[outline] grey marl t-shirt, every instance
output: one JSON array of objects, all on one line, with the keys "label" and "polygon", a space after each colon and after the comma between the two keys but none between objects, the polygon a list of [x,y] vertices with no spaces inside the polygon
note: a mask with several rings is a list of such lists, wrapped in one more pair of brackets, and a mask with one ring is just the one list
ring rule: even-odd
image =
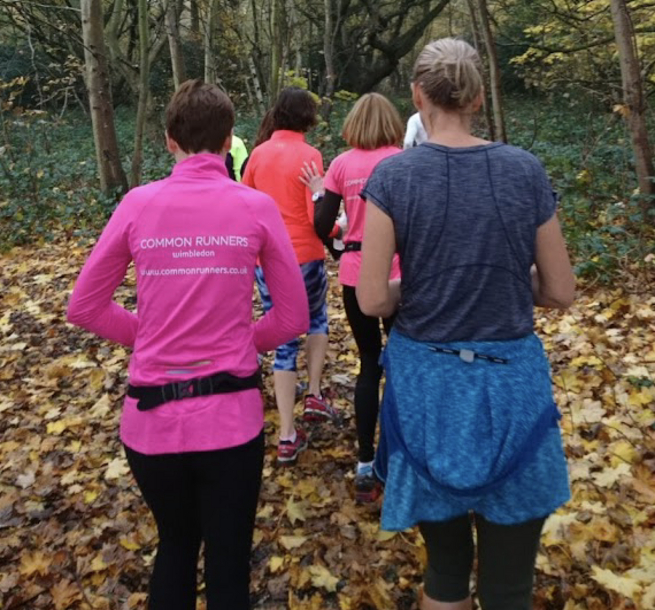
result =
[{"label": "grey marl t-shirt", "polygon": [[401,305],[394,326],[402,333],[416,340],[442,342],[523,338],[533,331],[533,300],[531,288],[530,268],[534,260],[536,228],[552,217],[556,209],[556,198],[544,169],[536,157],[524,150],[500,143],[463,148],[450,148],[428,142],[378,163],[362,194],[393,219],[396,241],[401,263]]}]

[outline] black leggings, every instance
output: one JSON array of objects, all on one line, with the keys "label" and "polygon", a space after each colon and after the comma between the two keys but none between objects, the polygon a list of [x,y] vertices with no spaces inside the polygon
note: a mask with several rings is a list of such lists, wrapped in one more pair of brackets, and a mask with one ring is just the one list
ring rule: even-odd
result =
[{"label": "black leggings", "polygon": [[[358,439],[358,459],[362,462],[371,462],[374,457],[374,440],[379,410],[379,386],[382,373],[382,368],[379,363],[379,359],[382,347],[382,339],[379,318],[363,314],[356,299],[355,288],[350,286],[343,286],[343,299],[345,311],[359,352],[361,365],[356,384],[354,401],[356,426]],[[389,333],[394,318],[382,319],[385,332]]]},{"label": "black leggings", "polygon": [[256,510],[261,482],[264,451],[264,432],[253,440],[237,447],[213,451],[156,455],[145,455],[125,447],[128,461],[145,500],[152,511],[158,528],[159,540],[154,568],[150,583],[149,610],[194,610],[196,606],[197,586],[197,567],[201,540],[204,544],[206,596],[209,610],[249,610],[250,557]]},{"label": "black leggings", "polygon": [[[478,571],[477,588],[482,610],[531,610],[534,569],[541,531],[545,520],[541,518],[514,525],[501,525],[490,522],[479,515],[473,517],[477,533],[478,559]],[[456,602],[469,597],[469,582],[473,565],[474,549],[472,533],[472,517],[466,515],[444,522],[419,522],[419,528],[425,540],[428,559],[424,580],[426,595],[441,602]]]}]

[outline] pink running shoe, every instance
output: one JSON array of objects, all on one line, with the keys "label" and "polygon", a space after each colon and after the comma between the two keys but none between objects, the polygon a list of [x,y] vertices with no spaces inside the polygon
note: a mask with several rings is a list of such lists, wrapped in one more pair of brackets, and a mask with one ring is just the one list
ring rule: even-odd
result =
[{"label": "pink running shoe", "polygon": [[299,453],[307,448],[308,442],[306,433],[301,428],[296,428],[296,441],[282,440],[279,441],[277,449],[277,462],[281,464],[292,464],[297,461]]},{"label": "pink running shoe", "polygon": [[311,394],[305,395],[303,419],[307,422],[332,421],[336,419],[338,414],[337,410],[331,405],[325,395],[318,397]]}]

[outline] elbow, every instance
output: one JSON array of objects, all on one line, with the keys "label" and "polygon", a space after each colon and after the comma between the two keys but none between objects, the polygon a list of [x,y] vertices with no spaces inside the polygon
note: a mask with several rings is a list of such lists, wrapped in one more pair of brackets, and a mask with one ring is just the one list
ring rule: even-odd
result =
[{"label": "elbow", "polygon": [[78,301],[72,296],[68,304],[66,315],[66,321],[71,324],[77,326],[83,326],[83,325],[87,318],[83,310],[80,306]]},{"label": "elbow", "polygon": [[575,300],[575,281],[573,277],[571,280],[564,285],[555,288],[543,290],[540,296],[540,300],[548,307],[556,309],[565,310],[572,306]]},{"label": "elbow", "polygon": [[568,309],[574,303],[575,297],[574,291],[569,292],[571,293],[562,294],[550,297],[551,302],[553,303],[553,307],[557,309],[564,310]]},{"label": "elbow", "polygon": [[377,298],[369,293],[358,288],[356,291],[357,300],[362,313],[368,316],[375,317],[388,317],[394,312],[388,310],[390,309],[386,300],[381,298]]},{"label": "elbow", "polygon": [[286,337],[285,342],[292,340],[308,332],[310,325],[309,307],[307,306],[301,311],[293,312],[296,314],[289,317],[285,324],[281,325],[281,333]]},{"label": "elbow", "polygon": [[289,330],[291,334],[292,338],[297,337],[308,332],[310,325],[310,321],[309,310],[307,309],[303,316],[299,316],[299,318],[291,325]]},{"label": "elbow", "polygon": [[68,323],[83,328],[88,329],[90,325],[97,315],[97,311],[85,304],[74,292],[69,301],[66,314],[66,319]]}]

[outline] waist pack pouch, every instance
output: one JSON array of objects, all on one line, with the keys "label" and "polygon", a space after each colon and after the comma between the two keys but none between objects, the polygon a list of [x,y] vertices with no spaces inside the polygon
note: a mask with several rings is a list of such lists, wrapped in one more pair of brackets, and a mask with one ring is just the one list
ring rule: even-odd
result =
[{"label": "waist pack pouch", "polygon": [[[427,483],[459,496],[478,496],[497,488],[529,461],[550,429],[557,426],[560,415],[554,402],[548,362],[539,339],[533,335],[519,340],[436,344],[417,342],[392,330],[384,356],[386,382],[381,414],[381,434],[375,469],[380,478],[386,479],[388,459],[398,450]],[[478,358],[466,361],[455,355],[432,351],[434,346],[452,350],[470,350],[476,353],[506,360],[504,364]]]}]

